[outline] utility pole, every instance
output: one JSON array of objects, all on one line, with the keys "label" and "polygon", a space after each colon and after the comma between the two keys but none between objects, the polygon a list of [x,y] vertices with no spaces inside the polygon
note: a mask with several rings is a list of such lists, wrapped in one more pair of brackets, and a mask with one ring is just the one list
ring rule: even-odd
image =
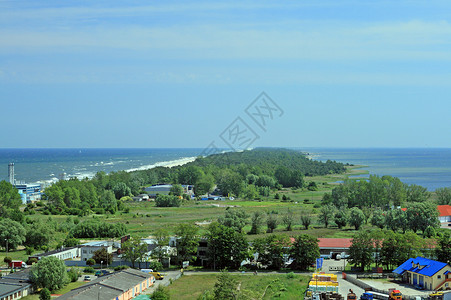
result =
[{"label": "utility pole", "polygon": [[6,257],[8,253],[8,239],[5,238],[6,244]]}]

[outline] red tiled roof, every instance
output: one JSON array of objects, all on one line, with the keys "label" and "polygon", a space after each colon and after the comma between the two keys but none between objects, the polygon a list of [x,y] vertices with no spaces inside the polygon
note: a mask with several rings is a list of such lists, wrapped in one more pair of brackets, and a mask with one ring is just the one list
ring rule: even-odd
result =
[{"label": "red tiled roof", "polygon": [[437,208],[440,214],[440,217],[447,216],[451,216],[451,206],[449,205],[438,205]]},{"label": "red tiled roof", "polygon": [[351,238],[319,238],[319,247],[322,248],[349,248],[351,245]]}]

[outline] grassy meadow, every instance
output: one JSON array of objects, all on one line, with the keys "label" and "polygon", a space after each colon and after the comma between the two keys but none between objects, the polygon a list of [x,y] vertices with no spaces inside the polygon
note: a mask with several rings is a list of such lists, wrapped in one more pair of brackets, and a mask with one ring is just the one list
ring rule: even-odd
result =
[{"label": "grassy meadow", "polygon": [[[308,276],[281,274],[260,274],[255,276],[250,273],[244,274],[234,274],[230,275],[238,282],[239,289],[248,295],[253,299],[302,299],[308,284],[310,278]],[[218,275],[214,274],[206,275],[189,275],[183,276],[168,287],[171,299],[196,299],[206,291],[208,290],[212,291]]]}]

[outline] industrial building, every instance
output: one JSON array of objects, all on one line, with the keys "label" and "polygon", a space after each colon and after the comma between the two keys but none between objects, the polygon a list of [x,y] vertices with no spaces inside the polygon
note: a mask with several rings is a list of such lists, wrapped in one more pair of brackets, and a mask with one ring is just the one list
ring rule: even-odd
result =
[{"label": "industrial building", "polygon": [[152,286],[154,280],[152,275],[133,269],[129,269],[114,273],[104,276],[98,278],[93,281],[71,291],[57,298],[58,300],[73,299],[87,299],[110,300],[128,300],[133,298],[140,294],[148,288]]}]

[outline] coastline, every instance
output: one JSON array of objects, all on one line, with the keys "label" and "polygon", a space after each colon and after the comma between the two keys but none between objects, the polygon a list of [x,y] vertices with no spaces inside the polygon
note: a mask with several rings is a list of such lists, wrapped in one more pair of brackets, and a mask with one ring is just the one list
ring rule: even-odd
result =
[{"label": "coastline", "polygon": [[[195,161],[197,157],[184,157],[178,159],[166,161],[161,161],[153,164],[140,166],[140,167],[131,168],[123,170],[121,170],[127,172],[142,171],[152,169],[158,167],[165,167],[170,168],[184,165],[191,162]],[[91,179],[95,176],[96,173],[86,173],[84,174],[76,173],[74,174],[68,174],[66,179],[75,178],[81,180],[86,178]],[[53,178],[49,180],[39,180],[35,183],[43,184],[45,188],[50,185],[59,181],[59,178]],[[112,173],[110,171],[106,174]],[[118,171],[111,171],[116,172]]]}]

